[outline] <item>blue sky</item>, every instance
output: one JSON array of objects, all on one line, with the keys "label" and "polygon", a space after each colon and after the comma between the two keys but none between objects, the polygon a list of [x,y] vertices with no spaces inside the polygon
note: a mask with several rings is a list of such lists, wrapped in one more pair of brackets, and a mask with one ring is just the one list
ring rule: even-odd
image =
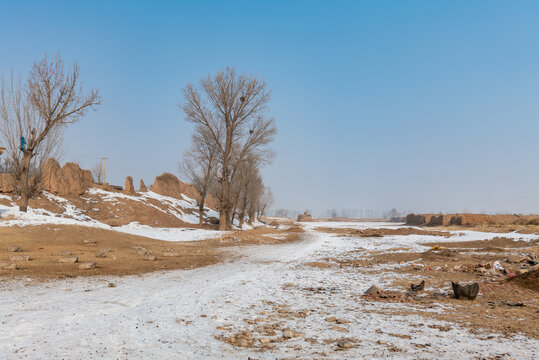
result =
[{"label": "blue sky", "polygon": [[318,215],[329,208],[380,209],[396,208],[418,211],[484,211],[539,212],[539,1],[248,1],[144,2],[0,1],[0,74],[8,75],[11,70],[24,74],[43,54],[60,52],[66,62],[78,61],[85,88],[98,88],[104,100],[103,106],[67,130],[65,161],[75,160],[88,168],[107,155],[107,179],[121,185],[128,174],[151,185],[155,176],[165,171],[177,173],[177,162],[189,145],[191,130],[178,107],[184,85],[229,66],[261,76],[272,90],[271,113],[279,130],[274,146],[277,155],[273,164],[262,171],[275,196],[274,208],[311,209]]}]

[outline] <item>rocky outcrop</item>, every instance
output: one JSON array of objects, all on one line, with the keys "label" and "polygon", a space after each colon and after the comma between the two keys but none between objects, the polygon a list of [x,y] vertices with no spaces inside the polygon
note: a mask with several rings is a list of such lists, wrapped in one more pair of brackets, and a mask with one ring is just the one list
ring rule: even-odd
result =
[{"label": "rocky outcrop", "polygon": [[179,181],[180,185],[180,192],[186,196],[192,199],[194,199],[198,201],[200,198],[200,194],[196,189],[194,185],[189,184]]},{"label": "rocky outcrop", "polygon": [[15,191],[15,184],[14,179],[12,175],[8,173],[4,173],[0,174],[0,192],[3,193],[10,193]]},{"label": "rocky outcrop", "polygon": [[219,200],[211,194],[207,194],[205,200],[205,206],[210,208],[214,210],[217,210],[219,207]]},{"label": "rocky outcrop", "polygon": [[168,196],[176,198],[181,199],[181,189],[180,182],[178,178],[172,174],[168,173],[164,173],[161,175],[156,177],[154,183],[151,187],[151,191],[152,191],[161,195]]},{"label": "rocky outcrop", "polygon": [[143,179],[140,180],[139,191],[142,192],[147,192],[148,190],[144,182],[143,183]]},{"label": "rocky outcrop", "polygon": [[44,165],[43,179],[41,184],[43,190],[50,192],[57,195],[82,195],[92,184],[92,180],[90,171],[81,169],[76,163],[70,162],[61,167],[57,161],[53,159],[48,159]]},{"label": "rocky outcrop", "polygon": [[433,215],[430,219],[427,225],[430,226],[439,226],[444,225],[444,215],[437,215],[439,216]]},{"label": "rocky outcrop", "polygon": [[125,189],[122,191],[127,194],[134,195],[136,194],[133,183],[133,179],[131,176],[127,176],[125,182]]},{"label": "rocky outcrop", "polygon": [[[200,194],[194,186],[190,184],[184,183],[171,173],[164,173],[163,174],[155,178],[154,184],[151,187],[151,191],[155,192],[159,194],[180,199],[182,198],[182,194],[192,199],[199,201],[200,199]],[[215,209],[218,201],[208,193],[205,200],[205,205]],[[141,187],[144,185],[141,179]]]},{"label": "rocky outcrop", "polygon": [[406,218],[406,224],[409,225],[422,225],[426,223],[426,217],[423,215],[415,214],[411,213],[413,214],[408,214]]},{"label": "rocky outcrop", "polygon": [[297,221],[302,222],[308,221],[312,221],[312,216],[309,214],[305,213],[303,214],[299,214],[297,217]]}]

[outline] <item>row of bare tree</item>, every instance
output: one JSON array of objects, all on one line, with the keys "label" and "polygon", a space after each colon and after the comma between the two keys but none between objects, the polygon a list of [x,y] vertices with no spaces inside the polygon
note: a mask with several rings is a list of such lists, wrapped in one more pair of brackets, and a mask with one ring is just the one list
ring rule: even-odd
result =
[{"label": "row of bare tree", "polygon": [[[187,121],[195,124],[191,147],[181,163],[181,169],[201,195],[199,206],[201,223],[203,218],[205,200],[210,193],[217,198],[221,229],[230,229],[236,217],[241,225],[246,221],[251,222],[258,216],[264,214],[272,199],[271,190],[263,184],[260,168],[271,161],[273,154],[269,147],[276,133],[274,121],[266,116],[270,93],[265,82],[250,74],[237,74],[234,69],[229,68],[200,80],[198,87],[188,84],[184,91],[184,100],[180,105]],[[12,74],[9,80],[2,79],[0,86],[0,142],[6,149],[4,157],[8,171],[14,175],[16,189],[21,198],[20,211],[27,211],[28,201],[37,194],[43,174],[43,164],[49,158],[60,155],[64,127],[83,118],[89,110],[100,104],[101,100],[97,91],[83,92],[77,64],[67,68],[58,54],[51,62],[45,55],[41,61],[35,62],[25,82],[18,79]],[[99,169],[98,181],[102,177]]]},{"label": "row of bare tree", "polygon": [[241,227],[245,221],[250,222],[264,214],[272,200],[271,190],[264,185],[260,171],[261,167],[271,161],[274,153],[268,148],[276,133],[276,128],[273,119],[266,116],[270,93],[265,82],[250,74],[238,74],[232,67],[200,80],[198,86],[188,84],[184,91],[184,100],[180,105],[186,120],[194,125],[191,147],[180,163],[180,168],[190,182],[196,186],[201,196],[199,203],[200,223],[203,221],[205,200],[208,194],[214,195],[218,200],[219,219],[220,229],[225,230],[230,229],[236,217]]}]

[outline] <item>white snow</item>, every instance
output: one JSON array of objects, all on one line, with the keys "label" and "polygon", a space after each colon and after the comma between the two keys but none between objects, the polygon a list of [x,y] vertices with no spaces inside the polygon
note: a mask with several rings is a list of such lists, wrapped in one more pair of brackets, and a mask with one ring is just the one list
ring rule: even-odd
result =
[{"label": "white snow", "polygon": [[[417,359],[510,358],[527,359],[538,358],[539,341],[522,336],[507,338],[497,334],[473,334],[455,324],[450,324],[451,330],[443,332],[428,326],[446,324],[430,318],[383,314],[371,311],[411,308],[415,306],[407,303],[367,303],[357,296],[374,283],[386,285],[389,281],[384,274],[356,268],[339,268],[321,269],[305,266],[306,262],[332,256],[363,256],[365,238],[345,238],[317,232],[307,225],[304,240],[289,244],[245,247],[234,249],[243,256],[232,261],[198,269],[173,271],[121,278],[107,277],[70,279],[40,284],[20,282],[5,282],[0,289],[0,352],[2,359],[97,359],[245,359],[249,356],[256,359],[295,358],[321,358],[320,352],[324,351],[329,359],[381,358]],[[294,310],[308,309],[312,312],[305,318],[283,319],[286,326],[319,340],[314,344],[306,343],[303,338],[296,338],[280,344],[273,350],[259,353],[251,349],[235,348],[214,338],[224,333],[215,327],[232,323],[237,331],[251,327],[242,320],[261,317],[261,311],[269,310],[263,299],[290,306]],[[342,337],[357,338],[359,342],[357,347],[346,351],[333,351],[335,345],[327,345],[322,341]],[[351,331],[345,334],[332,330],[324,319],[330,316],[348,319],[351,323],[344,325]],[[454,241],[483,239],[486,234],[470,232]],[[382,340],[399,348],[401,352],[391,353],[377,340]],[[413,236],[408,241],[398,240],[412,247],[426,239]],[[378,246],[389,248],[394,239],[376,238]],[[411,335],[410,339],[395,338],[387,333]],[[322,292],[307,291],[311,287],[328,289]],[[108,282],[115,282],[116,288],[107,287]],[[418,348],[413,344],[423,344],[425,348]],[[443,306],[430,311],[443,311]],[[352,254],[348,250],[361,250]]]},{"label": "white snow", "polygon": [[114,228],[115,231],[141,236],[147,237],[160,240],[180,242],[185,241],[193,241],[219,237],[227,233],[226,231],[219,231],[194,228],[166,228],[152,227],[145,225],[141,225],[135,221],[130,224]]},{"label": "white snow", "polygon": [[[72,203],[66,199],[44,191],[45,196],[64,209],[63,213],[58,214],[42,209],[29,208],[26,213],[19,211],[16,204],[12,203],[8,206],[0,205],[0,226],[26,226],[51,224],[56,225],[77,225],[105,229],[147,237],[160,240],[171,241],[195,241],[222,236],[225,232],[193,228],[174,228],[152,227],[139,224],[135,222],[123,226],[113,227],[93,219],[86,215]],[[153,192],[143,192],[138,196],[134,196],[116,192],[111,192],[91,187],[88,191],[88,195],[98,195],[103,201],[115,202],[119,199],[126,199],[143,203],[164,212],[169,212],[186,223],[199,224],[198,212],[196,201],[184,196],[181,200],[157,194]],[[167,206],[167,211],[156,206],[148,200],[156,200]],[[206,207],[206,215],[218,217],[218,213]],[[12,200],[8,196],[0,195],[5,199]],[[192,213],[184,211],[189,209]]]}]

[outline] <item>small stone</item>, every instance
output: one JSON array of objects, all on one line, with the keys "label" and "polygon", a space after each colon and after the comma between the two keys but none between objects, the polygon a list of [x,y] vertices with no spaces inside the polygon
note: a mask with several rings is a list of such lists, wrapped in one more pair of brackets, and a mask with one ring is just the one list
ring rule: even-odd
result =
[{"label": "small stone", "polygon": [[283,338],[288,339],[293,338],[295,335],[294,331],[290,329],[284,329],[283,332]]},{"label": "small stone", "polygon": [[372,294],[378,294],[383,292],[383,290],[379,287],[377,285],[373,285],[363,294],[367,295]]},{"label": "small stone", "polygon": [[80,270],[90,270],[95,268],[97,264],[96,262],[85,262],[80,264],[79,267]]},{"label": "small stone", "polygon": [[167,252],[163,253],[163,256],[168,257],[173,257],[178,256],[178,254],[174,252]]},{"label": "small stone", "polygon": [[72,254],[73,253],[69,250],[65,250],[61,252],[58,254],[61,256],[71,256]]},{"label": "small stone", "polygon": [[334,326],[330,329],[337,331],[344,332],[350,332],[347,329],[339,326]]},{"label": "small stone", "polygon": [[382,340],[378,340],[377,343],[381,345],[387,344],[386,343],[386,341]]},{"label": "small stone", "polygon": [[351,322],[345,319],[339,318],[338,318],[334,321],[338,324],[345,324]]},{"label": "small stone", "polygon": [[74,263],[78,262],[78,258],[75,256],[71,256],[67,257],[62,257],[58,259],[58,263]]},{"label": "small stone", "polygon": [[100,258],[106,258],[107,256],[107,251],[106,251],[102,249],[97,252],[96,251],[95,257]]},{"label": "small stone", "polygon": [[108,287],[111,288],[113,288],[117,286],[113,283],[108,283]]},{"label": "small stone", "polygon": [[8,248],[8,252],[19,252],[23,250],[18,246],[9,246]]},{"label": "small stone", "polygon": [[1,263],[0,264],[0,269],[5,270],[14,270],[18,269],[18,267],[16,263],[7,263],[3,262]]},{"label": "small stone", "polygon": [[10,261],[28,261],[30,260],[30,256],[28,255],[14,255],[10,257]]},{"label": "small stone", "polygon": [[157,259],[158,258],[154,255],[149,255],[145,257],[144,260],[149,261],[156,261]]},{"label": "small stone", "polygon": [[153,252],[147,249],[143,248],[138,250],[137,249],[137,254],[141,256],[145,255],[149,255]]},{"label": "small stone", "polygon": [[517,275],[521,275],[529,272],[528,271],[527,269],[517,269],[516,272]]},{"label": "small stone", "polygon": [[248,341],[245,339],[241,339],[238,344],[239,346],[244,347],[248,347],[249,345]]},{"label": "small stone", "polygon": [[270,341],[270,339],[268,338],[259,338],[259,342],[263,345],[269,343]]},{"label": "small stone", "polygon": [[97,243],[96,240],[92,239],[87,239],[82,242],[86,245],[95,245]]},{"label": "small stone", "polygon": [[347,341],[341,341],[337,343],[337,346],[340,348],[349,349],[347,348],[352,348],[353,344]]}]

